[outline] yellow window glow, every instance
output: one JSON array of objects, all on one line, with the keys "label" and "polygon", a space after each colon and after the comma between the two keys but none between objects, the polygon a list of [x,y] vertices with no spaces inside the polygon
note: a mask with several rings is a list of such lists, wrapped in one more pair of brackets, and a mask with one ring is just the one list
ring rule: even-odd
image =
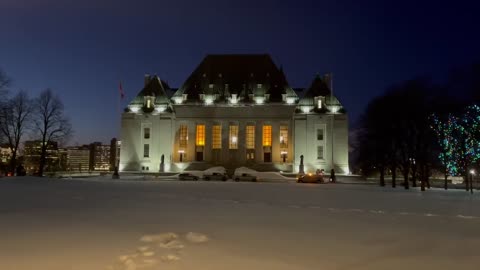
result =
[{"label": "yellow window glow", "polygon": [[263,127],[263,136],[262,140],[263,146],[271,146],[272,144],[272,126],[270,125],[266,125],[264,126]]},{"label": "yellow window glow", "polygon": [[212,128],[212,149],[221,149],[221,125],[214,125]]},{"label": "yellow window glow", "polygon": [[246,148],[249,149],[255,149],[255,126],[251,125],[250,126],[246,126]]},{"label": "yellow window glow", "polygon": [[196,145],[199,146],[204,146],[205,144],[205,125],[197,125],[196,128]]}]

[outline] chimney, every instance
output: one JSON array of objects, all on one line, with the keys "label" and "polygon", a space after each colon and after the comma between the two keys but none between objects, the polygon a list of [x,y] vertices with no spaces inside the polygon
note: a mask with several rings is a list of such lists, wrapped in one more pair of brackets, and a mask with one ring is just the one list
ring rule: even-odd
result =
[{"label": "chimney", "polygon": [[144,79],[144,83],[145,85],[143,86],[147,86],[147,85],[150,81],[150,75],[149,74],[145,74]]}]

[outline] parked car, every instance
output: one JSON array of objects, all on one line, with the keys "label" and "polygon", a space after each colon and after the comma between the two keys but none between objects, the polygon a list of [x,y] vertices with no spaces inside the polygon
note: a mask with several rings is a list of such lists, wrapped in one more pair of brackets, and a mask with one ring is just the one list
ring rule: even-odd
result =
[{"label": "parked car", "polygon": [[309,173],[307,174],[299,175],[297,178],[297,182],[300,183],[322,183],[324,182],[323,177],[323,175],[319,174],[315,174]]},{"label": "parked car", "polygon": [[199,177],[194,175],[190,173],[182,173],[178,175],[179,180],[185,181],[186,180],[191,180],[195,181],[199,180]]},{"label": "parked car", "polygon": [[243,174],[235,175],[234,179],[236,182],[243,181],[257,182],[257,176],[255,176],[251,174],[245,173],[241,173]]},{"label": "parked car", "polygon": [[217,180],[226,181],[228,177],[227,176],[226,174],[218,172],[213,172],[212,174],[208,174],[204,175],[204,180],[208,181],[211,180]]}]

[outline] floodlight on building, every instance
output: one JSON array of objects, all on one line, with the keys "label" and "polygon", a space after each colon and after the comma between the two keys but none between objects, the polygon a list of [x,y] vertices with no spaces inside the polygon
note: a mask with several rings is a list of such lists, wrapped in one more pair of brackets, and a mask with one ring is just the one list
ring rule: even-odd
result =
[{"label": "floodlight on building", "polygon": [[155,105],[155,111],[158,113],[164,112],[166,110],[167,106],[165,105]]},{"label": "floodlight on building", "polygon": [[138,105],[130,105],[129,107],[130,111],[133,111],[131,112],[136,113],[140,111],[141,107]]},{"label": "floodlight on building", "polygon": [[309,113],[310,112],[312,108],[309,106],[305,106],[301,107],[302,112],[305,113]]},{"label": "floodlight on building", "polygon": [[209,97],[205,98],[205,103],[206,105],[210,105],[213,104],[213,98]]},{"label": "floodlight on building", "polygon": [[173,98],[173,99],[176,105],[177,104],[181,104],[183,101],[183,97],[181,96],[177,96]]},{"label": "floodlight on building", "polygon": [[265,101],[265,97],[255,97],[255,103],[258,104],[263,104]]}]

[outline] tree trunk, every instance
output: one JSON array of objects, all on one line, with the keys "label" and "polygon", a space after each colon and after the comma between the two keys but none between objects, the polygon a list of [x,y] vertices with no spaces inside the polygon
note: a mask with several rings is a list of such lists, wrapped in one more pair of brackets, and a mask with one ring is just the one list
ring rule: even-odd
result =
[{"label": "tree trunk", "polygon": [[40,177],[43,177],[44,168],[46,163],[46,149],[47,147],[46,142],[43,146],[42,144],[41,153],[39,166],[39,170],[38,172]]},{"label": "tree trunk", "polygon": [[408,176],[409,176],[408,171],[406,173],[404,170],[403,174],[404,178],[404,187],[405,189],[409,189],[409,185]]},{"label": "tree trunk", "polygon": [[469,184],[468,173],[466,173],[465,177],[464,175],[464,179],[465,187],[466,191],[469,191]]},{"label": "tree trunk", "polygon": [[383,167],[381,168],[379,168],[380,174],[380,186],[383,186],[381,187],[385,186],[385,178],[384,180],[385,175],[385,171]]},{"label": "tree trunk", "polygon": [[445,172],[444,177],[444,189],[447,190],[448,188],[448,174],[449,173]]},{"label": "tree trunk", "polygon": [[396,168],[395,165],[392,169],[392,188],[396,188]]},{"label": "tree trunk", "polygon": [[15,150],[16,151],[12,151],[12,156],[10,160],[10,172],[12,173],[12,177],[15,173],[16,169],[16,157],[17,151]]},{"label": "tree trunk", "polygon": [[416,165],[412,166],[412,179],[411,177],[412,183],[412,187],[416,187],[417,186],[416,181],[417,183],[416,178],[416,166],[414,166]]}]

